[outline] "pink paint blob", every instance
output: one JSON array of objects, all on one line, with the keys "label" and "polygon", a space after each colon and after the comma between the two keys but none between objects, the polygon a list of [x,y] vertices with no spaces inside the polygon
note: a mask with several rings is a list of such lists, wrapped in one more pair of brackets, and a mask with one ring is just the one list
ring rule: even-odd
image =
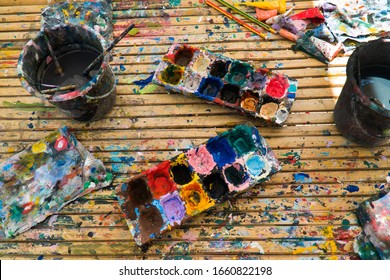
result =
[{"label": "pink paint blob", "polygon": [[191,149],[187,152],[187,156],[189,164],[192,166],[195,171],[201,174],[207,175],[208,174],[212,171],[216,164],[212,156],[207,149],[205,145],[201,145],[199,148],[195,148]]}]

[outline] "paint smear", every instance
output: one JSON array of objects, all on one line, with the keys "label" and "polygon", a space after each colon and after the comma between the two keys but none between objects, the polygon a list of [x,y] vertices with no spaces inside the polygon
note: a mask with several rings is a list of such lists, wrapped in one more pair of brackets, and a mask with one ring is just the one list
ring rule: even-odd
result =
[{"label": "paint smear", "polygon": [[293,173],[294,180],[298,183],[311,183],[312,181],[312,180],[309,175],[310,174],[302,173],[295,173],[294,175]]},{"label": "paint smear", "polygon": [[354,185],[349,185],[345,188],[344,189],[351,193],[357,192],[359,191],[359,187]]},{"label": "paint smear", "polygon": [[154,76],[154,72],[152,72],[150,76],[148,78],[135,81],[133,81],[134,84],[140,87],[141,90],[145,88],[148,84],[152,82]]}]

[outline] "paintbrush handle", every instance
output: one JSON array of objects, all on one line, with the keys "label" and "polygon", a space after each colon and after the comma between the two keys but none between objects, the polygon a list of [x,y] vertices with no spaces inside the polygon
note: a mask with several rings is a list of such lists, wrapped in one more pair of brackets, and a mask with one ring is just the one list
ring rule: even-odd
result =
[{"label": "paintbrush handle", "polygon": [[116,38],[114,40],[110,45],[110,46],[103,51],[83,72],[83,76],[87,76],[92,69],[101,59],[103,57],[114,48],[115,45],[124,38],[124,37],[130,30],[134,28],[135,24],[133,23],[130,25]]},{"label": "paintbrush handle", "polygon": [[74,85],[67,85],[69,86],[58,87],[50,89],[39,91],[43,94],[55,93],[55,92],[67,90],[72,90],[76,88],[76,86]]},{"label": "paintbrush handle", "polygon": [[62,76],[64,75],[63,69],[62,68],[59,63],[57,58],[46,34],[46,30],[44,30],[43,35],[45,41],[52,58],[55,64],[57,72]]},{"label": "paintbrush handle", "polygon": [[260,21],[248,14],[242,11],[230,4],[222,0],[215,0],[218,2],[227,7],[233,11],[237,12],[237,13],[251,21],[257,24],[266,30],[274,34],[278,33],[277,32],[277,31],[268,25]]},{"label": "paintbrush handle", "polygon": [[234,16],[225,10],[224,10],[208,0],[206,0],[205,3],[223,14],[227,17],[235,21],[239,24],[248,29],[254,33],[265,39],[267,39],[266,35],[259,30],[258,30],[247,24],[238,18]]}]

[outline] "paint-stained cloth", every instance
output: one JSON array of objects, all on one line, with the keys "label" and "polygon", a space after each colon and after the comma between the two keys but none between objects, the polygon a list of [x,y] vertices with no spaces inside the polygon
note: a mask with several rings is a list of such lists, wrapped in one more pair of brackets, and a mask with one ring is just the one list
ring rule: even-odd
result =
[{"label": "paint-stained cloth", "polygon": [[42,30],[60,24],[67,24],[69,23],[74,24],[87,25],[99,33],[108,41],[112,39],[113,29],[112,23],[113,13],[111,1],[97,0],[98,1],[78,2],[64,2],[58,3],[48,6],[42,10],[41,24]]},{"label": "paint-stained cloth", "polygon": [[390,32],[390,0],[352,0],[340,1],[332,0],[321,4],[320,8],[324,15],[325,19],[325,23],[332,33],[337,37],[338,41],[343,42],[345,51],[355,48],[357,44],[370,41],[380,37],[389,36]]},{"label": "paint-stained cloth", "polygon": [[357,215],[364,231],[355,239],[354,247],[356,254],[357,252],[362,259],[381,259],[390,260],[390,193],[378,199],[370,200],[364,202],[357,208]]}]

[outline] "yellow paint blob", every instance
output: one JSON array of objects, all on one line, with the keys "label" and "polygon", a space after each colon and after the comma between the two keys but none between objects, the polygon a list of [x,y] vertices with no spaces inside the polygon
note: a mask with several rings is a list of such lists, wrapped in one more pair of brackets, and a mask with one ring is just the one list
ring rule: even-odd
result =
[{"label": "yellow paint blob", "polygon": [[45,151],[46,149],[46,143],[42,142],[38,142],[34,144],[33,144],[32,148],[32,152],[35,154],[41,153]]},{"label": "yellow paint blob", "polygon": [[180,194],[184,201],[185,202],[186,212],[188,215],[193,216],[213,206],[214,206],[214,201],[209,198],[207,194],[202,188],[200,184],[196,182],[194,182],[181,189]]}]

